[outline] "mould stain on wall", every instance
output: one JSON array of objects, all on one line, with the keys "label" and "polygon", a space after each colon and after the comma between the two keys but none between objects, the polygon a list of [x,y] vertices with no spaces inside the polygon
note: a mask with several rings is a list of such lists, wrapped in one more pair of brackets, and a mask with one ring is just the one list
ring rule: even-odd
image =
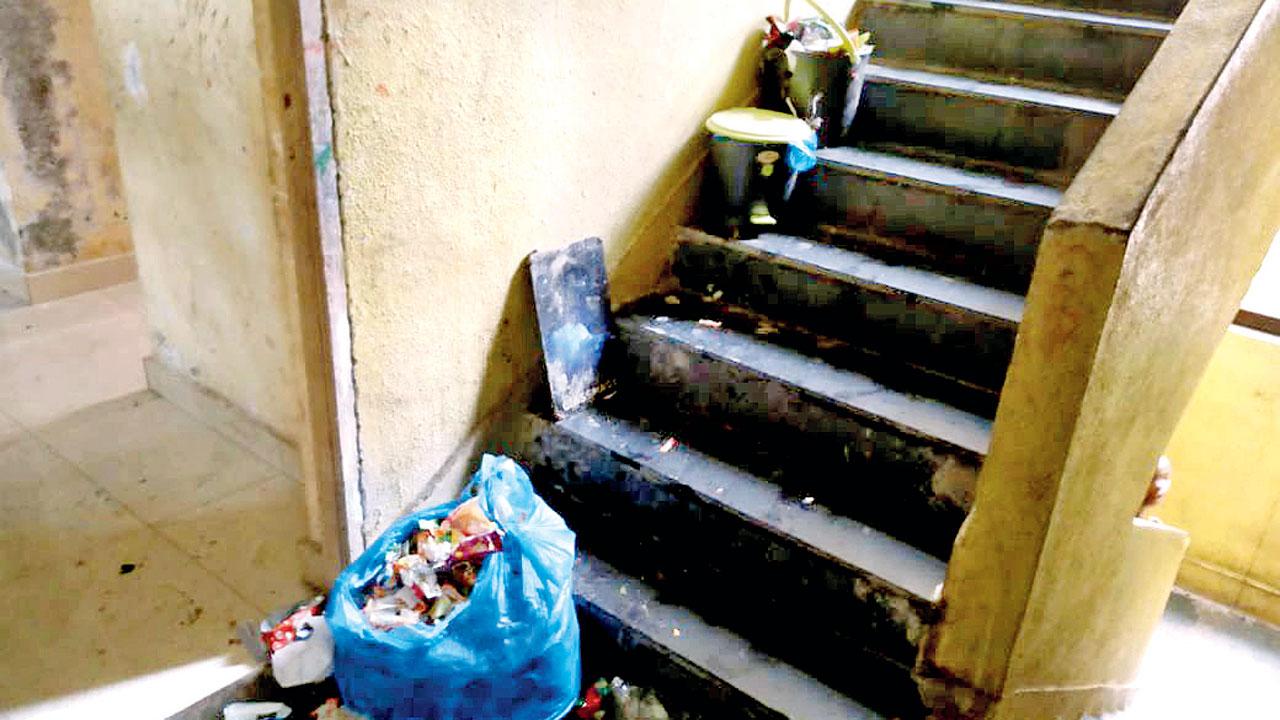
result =
[{"label": "mould stain on wall", "polygon": [[24,170],[48,189],[48,199],[35,219],[19,228],[19,240],[33,259],[38,269],[46,263],[39,258],[47,256],[75,255],[76,241],[68,215],[71,209],[68,197],[67,160],[60,150],[62,122],[55,106],[54,80],[65,82],[70,80],[69,65],[64,61],[53,59],[52,52],[56,39],[54,28],[56,17],[51,8],[43,2],[25,2],[18,0],[0,0],[0,26],[6,29],[0,33],[0,59],[4,64],[2,90],[11,110],[25,157]]}]

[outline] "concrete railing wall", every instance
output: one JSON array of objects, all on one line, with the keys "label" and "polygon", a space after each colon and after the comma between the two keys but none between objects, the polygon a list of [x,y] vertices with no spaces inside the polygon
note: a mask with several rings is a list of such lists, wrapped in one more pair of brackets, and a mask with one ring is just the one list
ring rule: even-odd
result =
[{"label": "concrete railing wall", "polygon": [[921,657],[926,690],[943,692],[975,715],[1006,718],[1074,717],[1122,705],[1185,551],[1186,535],[1177,529],[1133,521],[1154,467],[1280,222],[1280,137],[1271,127],[1280,105],[1269,76],[1280,62],[1280,0],[1193,0],[1057,209],[1043,239],[1020,333],[997,415],[991,449],[980,478],[975,509],[958,538],[944,591],[945,615]]}]

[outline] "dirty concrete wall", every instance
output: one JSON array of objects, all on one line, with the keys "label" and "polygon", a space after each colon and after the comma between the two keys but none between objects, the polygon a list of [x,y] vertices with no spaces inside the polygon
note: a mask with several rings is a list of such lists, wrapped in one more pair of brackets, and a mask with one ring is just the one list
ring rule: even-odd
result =
[{"label": "dirty concrete wall", "polygon": [[251,0],[92,0],[117,126],[119,152],[155,358],[229,401],[285,438],[295,438],[299,416],[296,319],[291,315],[292,270],[288,244],[276,233],[261,82]]},{"label": "dirty concrete wall", "polygon": [[1190,531],[1191,546],[1179,572],[1178,585],[1280,626],[1280,454],[1275,451],[1275,439],[1280,437],[1280,337],[1235,327],[1220,343],[1170,442],[1168,452],[1174,463],[1174,484],[1169,496],[1156,513],[1162,520]]},{"label": "dirty concrete wall", "polygon": [[[413,501],[452,494],[472,459],[473,447],[502,409],[525,407],[538,368],[526,281],[517,271],[527,253],[597,235],[604,239],[615,300],[649,288],[672,242],[673,226],[687,216],[705,146],[700,125],[711,111],[747,100],[753,92],[758,30],[767,14],[782,12],[780,0],[692,0],[445,3],[388,3],[371,0],[328,0],[327,12],[339,172],[353,335],[367,532],[375,532]],[[828,2],[830,11],[847,14],[849,2]]]},{"label": "dirty concrete wall", "polygon": [[116,155],[112,112],[109,105],[88,0],[0,0],[0,257],[27,272],[47,271],[71,264],[126,254],[132,250]]}]

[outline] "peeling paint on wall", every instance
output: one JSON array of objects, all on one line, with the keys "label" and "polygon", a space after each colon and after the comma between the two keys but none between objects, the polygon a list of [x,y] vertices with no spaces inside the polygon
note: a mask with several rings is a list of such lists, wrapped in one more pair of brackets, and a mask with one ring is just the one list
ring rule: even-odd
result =
[{"label": "peeling paint on wall", "polygon": [[0,148],[0,168],[8,191],[0,201],[5,228],[0,230],[0,239],[14,263],[30,273],[52,269],[74,262],[124,254],[131,250],[123,202],[120,197],[112,115],[107,99],[87,0],[0,0]]},{"label": "peeling paint on wall", "polygon": [[4,63],[5,70],[0,88],[10,108],[23,149],[25,173],[48,190],[49,197],[37,216],[19,228],[20,241],[26,254],[74,254],[76,242],[66,215],[71,211],[68,199],[67,160],[60,151],[62,122],[55,107],[54,86],[56,78],[65,81],[70,77],[67,63],[53,60],[55,14],[45,3],[14,0],[0,0],[0,27],[6,28],[0,35],[0,62]]},{"label": "peeling paint on wall", "polygon": [[148,98],[141,67],[141,59],[136,42],[129,42],[122,51],[122,80],[127,93],[140,105],[146,104]]}]

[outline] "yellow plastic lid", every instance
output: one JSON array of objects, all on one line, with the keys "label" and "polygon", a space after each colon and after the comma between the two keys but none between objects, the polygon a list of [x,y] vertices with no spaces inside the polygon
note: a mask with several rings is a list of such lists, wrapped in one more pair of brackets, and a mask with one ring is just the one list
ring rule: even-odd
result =
[{"label": "yellow plastic lid", "polygon": [[712,134],[743,142],[765,144],[790,144],[803,142],[813,132],[807,123],[789,114],[757,108],[741,107],[719,111],[706,120],[705,127]]}]

